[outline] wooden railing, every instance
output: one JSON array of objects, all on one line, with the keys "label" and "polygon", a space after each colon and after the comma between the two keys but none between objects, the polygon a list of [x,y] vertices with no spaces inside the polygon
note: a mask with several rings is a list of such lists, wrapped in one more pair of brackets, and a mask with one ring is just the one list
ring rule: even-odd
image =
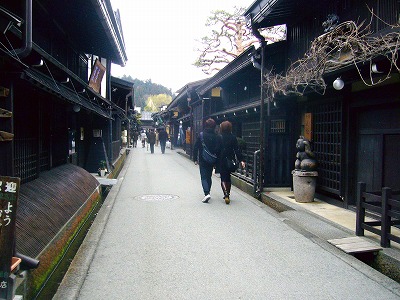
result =
[{"label": "wooden railing", "polygon": [[[400,200],[393,199],[393,195],[399,195],[400,191],[393,191],[387,187],[382,188],[382,193],[372,193],[366,192],[366,184],[360,181],[357,186],[357,205],[356,228],[356,236],[364,236],[364,230],[380,235],[381,239],[380,243],[382,247],[390,247],[390,240],[400,244],[400,236],[392,235],[392,226],[400,225]],[[366,211],[376,214],[378,220],[372,221],[365,221]]]}]

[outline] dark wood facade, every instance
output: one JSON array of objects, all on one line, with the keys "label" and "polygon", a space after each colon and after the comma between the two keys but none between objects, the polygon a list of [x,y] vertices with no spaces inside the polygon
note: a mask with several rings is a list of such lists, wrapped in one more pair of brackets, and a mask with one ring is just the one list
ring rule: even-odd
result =
[{"label": "dark wood facade", "polygon": [[[109,170],[120,153],[121,145],[121,131],[129,126],[129,113],[133,107],[132,84],[111,78],[111,63],[124,65],[127,59],[119,21],[113,11],[109,1],[90,1],[5,0],[0,3],[0,108],[10,112],[9,117],[0,117],[0,175],[5,176],[19,177],[22,182],[16,224],[16,241],[10,241],[21,254],[42,260],[41,266],[29,278],[29,283],[24,285],[32,299],[60,258],[82,222],[98,203],[100,195],[99,184],[90,173],[97,172],[100,160],[108,160]],[[105,69],[103,79],[97,82],[99,89],[94,85],[89,85],[90,74],[99,71],[96,67],[96,59]]]},{"label": "dark wood facade", "polygon": [[[69,162],[85,168],[90,172],[96,172],[99,160],[108,159],[111,165],[121,145],[121,123],[128,118],[126,104],[133,108],[132,100],[125,102],[125,96],[131,92],[132,88],[126,88],[122,102],[118,97],[113,101],[112,91],[117,89],[110,77],[111,62],[124,65],[126,58],[122,35],[117,33],[114,38],[109,38],[109,34],[97,14],[104,10],[118,29],[109,1],[102,8],[82,0],[75,4],[55,1],[6,1],[1,4],[1,13],[2,34],[0,86],[9,92],[8,97],[2,97],[2,107],[13,111],[13,117],[9,120],[3,120],[2,129],[15,135],[13,141],[8,143],[1,143],[3,149],[11,159],[2,160],[0,164],[0,174],[20,177],[23,183],[39,177],[41,172]],[[94,66],[95,59],[99,60],[106,69],[100,90],[96,91],[87,85],[91,70]],[[23,18],[29,8],[32,20],[29,26],[31,47],[22,54],[18,54],[18,49],[27,34],[27,29],[16,22],[11,16],[21,20],[23,24],[30,22]],[[98,143],[93,141],[93,130],[101,132],[101,139],[105,149],[101,157],[93,158],[91,149]],[[78,21],[73,21],[63,12],[70,11]],[[91,26],[83,23],[91,21]],[[112,145],[119,142],[118,148]],[[27,2],[32,6],[25,8]],[[79,14],[85,14],[81,19]],[[78,12],[76,6],[81,8]]]},{"label": "dark wood facade", "polygon": [[[390,72],[387,63],[382,63],[382,56],[356,65],[349,63],[334,71],[326,72],[323,77],[327,87],[321,95],[311,91],[306,91],[303,96],[287,96],[277,95],[275,102],[290,101],[295,105],[292,128],[296,136],[304,134],[304,113],[312,113],[312,145],[319,162],[317,192],[337,200],[338,204],[346,207],[355,204],[356,183],[362,181],[367,183],[367,191],[379,191],[384,186],[388,186],[395,190],[400,190],[399,182],[400,170],[394,166],[398,164],[398,157],[395,153],[400,141],[398,116],[400,115],[398,93],[400,83],[398,74],[393,69],[389,79],[382,83],[368,86],[363,78],[375,78],[376,82],[381,75],[372,73],[369,69],[372,63],[377,63],[385,73]],[[331,1],[300,1],[257,1],[247,10],[246,15],[252,15],[258,28],[281,24],[287,24],[287,33],[285,65],[289,67],[291,63],[303,57],[314,39],[325,33],[322,24],[330,14],[338,15],[340,22],[349,21],[370,24],[367,35],[378,36],[390,30],[389,24],[397,24],[400,5],[398,0],[380,1],[357,1],[353,0]],[[344,78],[345,86],[339,91],[332,89],[332,82],[338,77]],[[372,10],[376,16],[371,15]]]}]

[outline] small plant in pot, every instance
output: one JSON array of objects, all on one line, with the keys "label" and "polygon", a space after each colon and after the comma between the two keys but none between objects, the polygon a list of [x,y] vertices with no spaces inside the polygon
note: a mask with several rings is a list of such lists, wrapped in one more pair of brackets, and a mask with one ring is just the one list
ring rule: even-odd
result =
[{"label": "small plant in pot", "polygon": [[106,162],[105,160],[101,160],[99,164],[98,175],[102,177],[104,177],[107,172],[107,167]]}]

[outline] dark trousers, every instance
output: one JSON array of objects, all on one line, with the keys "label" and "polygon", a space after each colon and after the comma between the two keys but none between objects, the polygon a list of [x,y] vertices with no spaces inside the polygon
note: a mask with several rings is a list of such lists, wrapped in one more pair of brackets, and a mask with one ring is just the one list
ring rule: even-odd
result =
[{"label": "dark trousers", "polygon": [[199,164],[200,170],[201,182],[204,194],[205,195],[209,194],[211,189],[212,181],[211,177],[212,175],[213,167],[212,165],[202,164],[200,166]]},{"label": "dark trousers", "polygon": [[165,153],[166,143],[166,141],[161,141],[160,139],[161,152],[164,153]]},{"label": "dark trousers", "polygon": [[150,149],[151,153],[154,153],[154,144],[150,143]]},{"label": "dark trousers", "polygon": [[229,171],[221,170],[220,169],[220,174],[221,182],[226,182],[230,183],[231,181],[231,173]]}]

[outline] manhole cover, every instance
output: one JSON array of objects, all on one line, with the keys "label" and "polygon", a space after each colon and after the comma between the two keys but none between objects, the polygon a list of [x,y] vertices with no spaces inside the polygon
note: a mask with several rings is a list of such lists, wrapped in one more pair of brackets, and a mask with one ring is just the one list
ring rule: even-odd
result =
[{"label": "manhole cover", "polygon": [[146,195],[137,196],[133,199],[137,200],[146,201],[156,202],[159,201],[174,200],[179,198],[180,197],[176,195],[164,194],[150,194]]}]

